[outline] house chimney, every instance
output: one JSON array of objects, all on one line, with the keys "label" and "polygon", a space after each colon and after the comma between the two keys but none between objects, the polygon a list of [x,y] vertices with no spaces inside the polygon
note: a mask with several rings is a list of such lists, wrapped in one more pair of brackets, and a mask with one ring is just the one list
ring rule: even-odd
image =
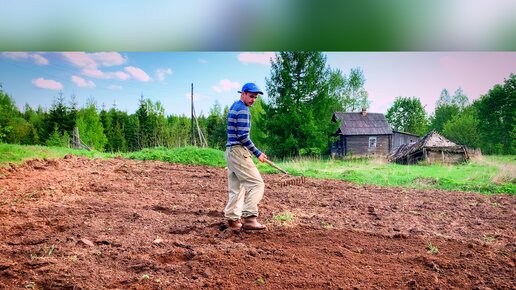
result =
[{"label": "house chimney", "polygon": [[362,113],[361,111],[362,116],[366,116],[367,115],[366,108],[364,107],[362,107]]}]

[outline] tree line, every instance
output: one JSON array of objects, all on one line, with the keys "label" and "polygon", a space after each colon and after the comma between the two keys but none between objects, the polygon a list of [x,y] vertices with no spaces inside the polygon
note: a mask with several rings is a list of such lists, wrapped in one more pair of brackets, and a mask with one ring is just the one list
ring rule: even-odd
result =
[{"label": "tree line", "polygon": [[[49,109],[45,110],[39,107],[35,110],[26,104],[22,113],[18,110],[12,98],[3,92],[0,85],[0,141],[17,144],[71,147],[73,128],[78,127],[81,139],[87,146],[100,151],[117,152],[137,151],[148,147],[180,147],[190,145],[190,134],[191,122],[190,117],[183,115],[173,115],[165,116],[165,109],[159,101],[155,102],[143,96],[140,97],[138,110],[132,115],[120,110],[115,106],[108,110],[98,107],[93,99],[89,99],[83,108],[78,108],[73,96],[68,104],[61,94],[56,98]],[[225,123],[223,113],[219,105],[215,104],[208,117],[200,116],[198,120],[201,130],[208,133],[208,142],[215,148],[222,149],[225,143]]]},{"label": "tree line", "polygon": [[[326,58],[321,52],[279,52],[271,63],[271,74],[265,79],[268,99],[259,98],[251,108],[252,123],[251,138],[259,148],[272,156],[283,157],[326,154],[334,139],[338,124],[331,122],[332,114],[336,112],[357,112],[370,105],[367,92],[364,88],[365,78],[360,68],[352,68],[347,75],[336,69],[330,68],[326,63]],[[99,151],[118,152],[136,151],[147,147],[179,147],[189,145],[192,121],[188,115],[166,115],[162,104],[141,96],[138,109],[132,114],[120,110],[115,106],[108,110],[98,107],[92,98],[80,109],[73,94],[67,102],[60,92],[49,109],[32,108],[27,104],[21,112],[11,97],[4,92],[0,85],[0,142],[19,144],[57,146],[70,146],[73,127],[78,127],[83,143]],[[501,84],[497,84],[479,99],[470,104],[460,87],[451,95],[446,89],[442,91],[433,114],[428,117],[419,98],[398,96],[385,115],[393,129],[422,136],[434,128],[450,140],[475,148],[479,148],[486,154],[516,154],[516,148],[516,76],[512,74]],[[197,116],[195,127],[202,131],[210,147],[224,149],[226,141],[226,119],[228,107],[223,108],[216,101],[207,116]]]},{"label": "tree line", "polygon": [[445,137],[457,143],[473,148],[480,148],[484,154],[516,154],[516,75],[512,73],[505,79],[503,84],[497,84],[478,99],[470,103],[460,87],[451,95],[446,88],[442,90],[433,114],[427,116],[419,98],[413,97],[398,97],[388,110],[386,117],[393,129],[416,134],[421,136],[434,129]]}]

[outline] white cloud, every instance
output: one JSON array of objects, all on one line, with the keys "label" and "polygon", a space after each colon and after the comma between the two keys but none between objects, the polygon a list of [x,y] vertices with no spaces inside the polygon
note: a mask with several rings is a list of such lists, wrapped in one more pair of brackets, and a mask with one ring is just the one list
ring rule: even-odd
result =
[{"label": "white cloud", "polygon": [[2,55],[3,56],[7,58],[15,60],[19,60],[21,59],[25,60],[29,59],[33,61],[38,65],[48,65],[49,63],[48,59],[43,56],[39,53],[18,52],[3,52]]},{"label": "white cloud", "polygon": [[108,73],[106,74],[110,77],[107,78],[115,78],[121,80],[126,80],[130,78],[130,75],[126,73],[121,71],[117,71],[117,72]]},{"label": "white cloud", "polygon": [[224,80],[220,80],[218,85],[213,86],[213,89],[218,93],[227,92],[231,91],[235,89],[240,89],[241,87],[240,83],[231,81],[227,79],[222,79]]},{"label": "white cloud", "polygon": [[118,85],[110,85],[109,84],[108,89],[113,90],[121,90],[122,88],[122,86]]},{"label": "white cloud", "polygon": [[146,73],[141,69],[136,67],[130,66],[126,67],[125,66],[125,71],[126,71],[133,77],[138,80],[146,82],[150,80],[151,79],[147,73]]},{"label": "white cloud", "polygon": [[115,52],[99,52],[95,53],[77,52],[62,52],[61,55],[68,61],[74,65],[81,68],[91,69],[95,69],[99,67],[106,66],[111,66],[120,65],[126,63],[127,59],[119,53]]},{"label": "white cloud", "polygon": [[111,72],[104,72],[98,69],[89,69],[87,68],[82,70],[82,73],[87,76],[96,78],[105,79],[109,79],[126,80],[130,78],[132,77],[130,75],[126,73],[121,71]]},{"label": "white cloud", "polygon": [[91,77],[107,79],[108,78],[105,74],[105,73],[97,69],[83,69],[82,72],[84,74]]},{"label": "white cloud", "polygon": [[61,90],[63,89],[63,85],[59,82],[53,80],[49,80],[42,78],[36,78],[38,79],[33,79],[32,82],[34,85],[40,88],[55,90]]},{"label": "white cloud", "polygon": [[112,66],[121,65],[127,62],[127,59],[119,53],[115,52],[99,52],[97,53],[92,53],[91,56],[93,59],[97,61],[97,63],[103,66]]},{"label": "white cloud", "polygon": [[172,69],[170,68],[166,68],[168,69],[158,69],[156,70],[156,74],[159,80],[162,81],[164,80],[166,75],[168,74],[172,74]]},{"label": "white cloud", "polygon": [[238,55],[238,60],[243,63],[246,64],[251,63],[255,63],[267,65],[271,65],[270,64],[271,57],[274,61],[276,59],[275,52],[264,52],[256,53],[248,52],[244,52],[239,54]]},{"label": "white cloud", "polygon": [[208,62],[208,60],[200,58],[199,60],[198,58],[199,63],[203,64],[207,64]]},{"label": "white cloud", "polygon": [[31,57],[35,62],[36,64],[41,65],[48,65],[49,63],[48,59],[47,59],[40,54],[39,54],[35,53],[37,54],[32,54]]},{"label": "white cloud", "polygon": [[62,52],[64,53],[60,53],[65,57],[65,59],[77,67],[94,69],[97,68],[97,63],[89,56],[86,53],[82,52]]},{"label": "white cloud", "polygon": [[96,86],[94,82],[80,77],[75,75],[74,74],[71,78],[71,79],[78,87],[91,88],[95,88]]}]

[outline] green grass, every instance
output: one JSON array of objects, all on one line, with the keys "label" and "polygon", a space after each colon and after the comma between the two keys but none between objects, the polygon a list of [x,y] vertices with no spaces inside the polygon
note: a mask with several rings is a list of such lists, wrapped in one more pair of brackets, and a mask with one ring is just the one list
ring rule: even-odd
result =
[{"label": "green grass", "polygon": [[265,284],[266,283],[264,278],[260,277],[256,279],[256,285],[260,286]]},{"label": "green grass", "polygon": [[156,160],[175,163],[179,163],[193,165],[204,165],[220,167],[226,166],[226,162],[224,158],[224,152],[215,149],[209,148],[188,147],[172,148],[171,149],[162,147],[158,148],[154,148],[146,149],[136,152],[119,154],[126,158],[142,160]]},{"label": "green grass", "polygon": [[287,223],[291,222],[294,218],[293,214],[289,212],[285,212],[274,216],[273,219],[282,223]]},{"label": "green grass", "polygon": [[432,254],[434,255],[438,253],[439,251],[437,247],[431,244],[433,243],[429,242],[427,246],[428,253]]},{"label": "green grass", "polygon": [[[377,159],[336,160],[321,158],[302,158],[275,163],[294,175],[303,175],[309,177],[344,180],[362,184],[427,189],[438,189],[454,191],[469,191],[487,194],[502,193],[516,194],[516,155],[508,156],[485,156],[481,159],[458,165],[401,165],[388,163]],[[39,158],[60,158],[67,154],[81,155],[91,158],[112,158],[118,156],[126,158],[142,160],[157,160],[176,163],[225,167],[224,152],[216,149],[191,147],[171,148],[159,148],[145,149],[137,152],[112,154],[56,147],[32,146],[25,146],[0,143],[0,166],[8,166],[9,162],[20,164],[26,159]],[[260,163],[254,158],[261,173],[280,173],[275,169],[264,163]]]},{"label": "green grass", "polygon": [[56,147],[34,146],[28,146],[0,143],[0,166],[6,167],[10,163],[20,164],[27,160],[36,158],[47,159],[60,158],[68,154],[84,156],[91,158],[104,158],[112,156],[106,153],[92,152],[85,150],[80,150],[68,148]]},{"label": "green grass", "polygon": [[[349,181],[361,184],[372,184],[382,186],[392,186],[424,189],[428,188],[457,191],[469,191],[489,194],[494,193],[505,193],[516,194],[516,156],[485,156],[480,160],[472,161],[464,164],[454,165],[443,165],[439,164],[427,165],[402,165],[389,163],[376,159],[338,160],[310,158],[299,159],[283,162],[276,162],[291,174],[318,178],[337,179]],[[266,168],[267,164],[259,164],[260,170],[266,172],[274,172],[274,169]]]}]

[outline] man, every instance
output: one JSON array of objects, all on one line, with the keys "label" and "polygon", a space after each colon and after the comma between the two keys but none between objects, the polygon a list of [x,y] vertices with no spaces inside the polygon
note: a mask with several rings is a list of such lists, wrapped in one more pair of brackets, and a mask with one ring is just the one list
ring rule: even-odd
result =
[{"label": "man", "polygon": [[[228,113],[227,120],[227,129],[228,141],[226,145],[225,157],[227,162],[228,174],[228,200],[224,211],[228,224],[229,228],[236,231],[242,228],[245,230],[262,230],[267,227],[257,221],[258,211],[258,204],[263,197],[264,189],[264,182],[253,161],[251,153],[255,155],[260,162],[265,162],[267,156],[255,147],[249,136],[250,132],[250,117],[249,107],[252,106],[259,94],[264,94],[255,83],[246,83],[238,93],[240,93],[240,100],[233,103]],[[239,218],[243,217],[243,224]]]}]

